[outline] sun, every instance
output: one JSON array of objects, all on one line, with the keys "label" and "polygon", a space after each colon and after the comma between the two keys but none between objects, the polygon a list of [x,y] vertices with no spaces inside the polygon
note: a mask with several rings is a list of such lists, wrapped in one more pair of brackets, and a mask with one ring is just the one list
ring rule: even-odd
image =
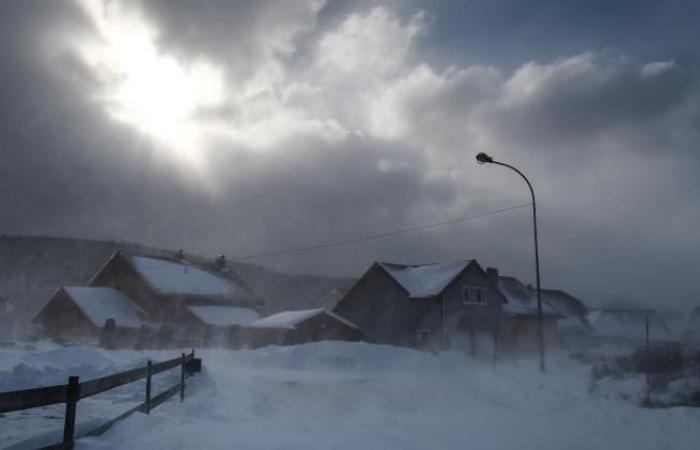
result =
[{"label": "sun", "polygon": [[200,61],[189,64],[159,50],[156,45],[158,33],[137,11],[127,9],[124,5],[87,0],[78,0],[92,20],[99,35],[99,40],[78,43],[80,54],[98,78],[104,88],[99,97],[111,117],[134,127],[182,156],[192,159],[197,153],[207,125],[200,118],[202,109],[218,106],[224,99],[224,89],[222,71],[210,63]]}]

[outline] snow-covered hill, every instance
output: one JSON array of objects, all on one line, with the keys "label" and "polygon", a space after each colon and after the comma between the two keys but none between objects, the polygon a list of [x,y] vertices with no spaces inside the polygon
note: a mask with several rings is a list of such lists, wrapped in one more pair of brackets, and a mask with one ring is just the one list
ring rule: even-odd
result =
[{"label": "snow-covered hill", "polygon": [[[589,367],[561,355],[552,355],[548,374],[537,374],[535,360],[501,361],[494,367],[488,362],[475,361],[457,353],[435,355],[400,348],[359,343],[322,342],[291,347],[274,347],[239,351],[217,350],[203,351],[205,372],[190,379],[186,402],[169,401],[148,416],[138,413],[118,424],[101,437],[81,439],[76,448],[122,449],[230,449],[520,449],[696,449],[700,438],[700,410],[687,408],[644,409],[613,395],[589,394]],[[159,360],[172,356],[172,352],[106,351],[83,347],[62,348],[42,345],[35,349],[0,349],[2,387],[60,382],[69,374],[78,373],[93,376],[142,363],[149,356]],[[144,387],[137,381],[130,390],[97,403],[89,399],[79,402],[79,417],[85,419],[118,410],[121,405],[138,397]],[[60,410],[51,418],[13,414],[0,418],[0,446],[10,442],[9,435],[18,433],[16,425],[33,419],[31,432],[61,425]]]}]

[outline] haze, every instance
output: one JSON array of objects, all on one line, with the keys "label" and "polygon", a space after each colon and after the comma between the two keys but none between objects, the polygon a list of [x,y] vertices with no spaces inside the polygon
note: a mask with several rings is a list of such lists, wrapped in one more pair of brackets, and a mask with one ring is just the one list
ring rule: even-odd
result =
[{"label": "haze", "polygon": [[[660,308],[695,307],[694,278],[700,265],[698,235],[700,224],[700,97],[698,3],[689,1],[594,2],[518,1],[430,2],[316,1],[257,2],[253,1],[2,2],[0,18],[0,93],[0,233],[38,234],[126,240],[208,254],[226,253],[230,259],[375,234],[486,212],[529,202],[528,190],[516,175],[497,167],[476,165],[474,155],[482,150],[518,167],[530,177],[538,194],[543,286],[568,290],[594,306],[616,297]],[[421,232],[253,261],[284,271],[358,276],[375,260],[417,263],[471,258],[533,283],[531,211],[520,209]]]}]

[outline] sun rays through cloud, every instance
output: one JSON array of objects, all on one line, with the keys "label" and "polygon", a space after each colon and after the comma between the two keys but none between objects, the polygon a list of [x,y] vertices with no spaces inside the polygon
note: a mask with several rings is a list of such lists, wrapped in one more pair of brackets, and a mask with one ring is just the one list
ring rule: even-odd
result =
[{"label": "sun rays through cloud", "polygon": [[221,105],[225,98],[223,74],[219,68],[206,61],[186,62],[165,53],[157,48],[158,31],[135,9],[130,9],[125,5],[88,0],[77,1],[92,21],[98,38],[88,42],[80,41],[75,44],[80,55],[103,87],[97,98],[104,106],[107,113],[114,119],[132,126],[155,141],[157,146],[171,153],[175,158],[188,165],[203,168],[204,164],[202,152],[209,125],[200,116],[201,109]]}]

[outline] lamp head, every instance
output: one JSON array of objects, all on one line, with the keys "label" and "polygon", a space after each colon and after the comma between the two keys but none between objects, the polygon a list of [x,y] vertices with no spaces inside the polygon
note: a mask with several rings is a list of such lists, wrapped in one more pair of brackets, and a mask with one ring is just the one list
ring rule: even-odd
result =
[{"label": "lamp head", "polygon": [[476,159],[479,164],[489,163],[493,162],[493,158],[483,152],[481,152],[476,155]]}]

